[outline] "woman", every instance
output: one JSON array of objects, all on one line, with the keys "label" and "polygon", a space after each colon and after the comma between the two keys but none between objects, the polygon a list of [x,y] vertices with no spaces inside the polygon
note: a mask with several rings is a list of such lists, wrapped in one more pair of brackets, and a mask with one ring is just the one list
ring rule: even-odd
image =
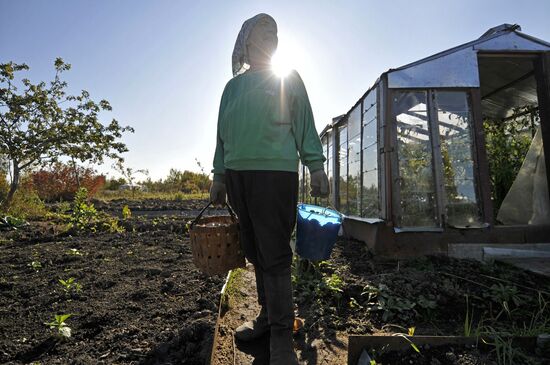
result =
[{"label": "woman", "polygon": [[315,125],[306,89],[298,73],[294,71],[286,78],[276,78],[271,69],[271,58],[277,47],[277,26],[273,18],[266,14],[258,14],[244,23],[238,36],[233,53],[233,78],[227,83],[222,96],[217,129],[217,143],[213,166],[214,179],[210,193],[210,200],[217,204],[225,204],[226,194],[239,219],[241,244],[248,260],[254,265],[259,303],[262,308],[256,319],[238,327],[234,336],[240,341],[251,341],[270,331],[270,365],[298,364],[292,343],[292,332],[294,317],[291,280],[291,267],[292,253],[289,242],[295,224],[298,193],[298,164],[299,158],[311,173],[312,196],[327,196],[329,191],[327,177],[323,169],[324,158],[321,144]]}]

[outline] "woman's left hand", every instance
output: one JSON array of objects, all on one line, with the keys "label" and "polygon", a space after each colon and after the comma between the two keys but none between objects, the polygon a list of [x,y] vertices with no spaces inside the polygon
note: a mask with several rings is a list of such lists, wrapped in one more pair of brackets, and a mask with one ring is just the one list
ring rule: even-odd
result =
[{"label": "woman's left hand", "polygon": [[329,186],[329,181],[325,171],[321,169],[311,173],[311,197],[328,197],[330,191]]}]

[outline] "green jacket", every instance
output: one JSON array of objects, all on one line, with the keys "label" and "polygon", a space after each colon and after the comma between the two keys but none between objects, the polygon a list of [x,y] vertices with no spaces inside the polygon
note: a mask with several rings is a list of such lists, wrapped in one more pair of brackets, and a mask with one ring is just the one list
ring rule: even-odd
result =
[{"label": "green jacket", "polygon": [[213,165],[214,181],[223,181],[225,169],[241,170],[271,170],[297,172],[299,159],[312,172],[322,169],[325,160],[321,143],[315,127],[313,115],[306,90],[302,80],[296,70],[283,79],[274,75],[270,69],[260,71],[250,71],[235,77],[228,82],[224,90],[220,106],[217,129],[217,145]]}]

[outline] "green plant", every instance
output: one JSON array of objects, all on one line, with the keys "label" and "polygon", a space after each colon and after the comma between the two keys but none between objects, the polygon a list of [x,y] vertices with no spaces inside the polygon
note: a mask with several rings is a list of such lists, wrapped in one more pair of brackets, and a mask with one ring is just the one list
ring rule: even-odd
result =
[{"label": "green plant", "polygon": [[33,261],[28,265],[38,272],[42,267],[42,263],[41,265],[40,261]]},{"label": "green plant", "polygon": [[76,282],[75,278],[71,277],[67,280],[59,279],[60,284],[62,285],[65,292],[65,293],[69,294],[73,292],[79,294],[82,288],[82,285]]},{"label": "green plant", "polygon": [[87,190],[84,188],[82,188],[77,191],[73,204],[73,212],[70,219],[71,224],[79,230],[84,230],[88,228],[95,232],[95,227],[91,225],[98,218],[98,213],[95,208],[93,204],[88,204],[87,199]]},{"label": "green plant", "polygon": [[386,284],[379,284],[377,287],[372,285],[366,285],[361,295],[367,297],[366,301],[367,311],[383,311],[382,320],[385,321],[398,315],[407,319],[408,317],[415,316],[414,308],[416,307],[416,303],[406,298],[400,297],[392,292]]},{"label": "green plant", "polygon": [[121,233],[125,231],[124,227],[119,225],[119,223],[118,219],[111,217],[106,217],[106,219],[102,222],[102,226],[103,230],[107,231],[110,233]]},{"label": "green plant", "polygon": [[66,320],[72,316],[72,314],[66,314],[58,315],[56,314],[51,322],[44,322],[45,325],[49,326],[50,329],[54,329],[56,331],[56,335],[62,338],[71,338],[71,328],[66,324]]},{"label": "green plant", "polygon": [[[531,299],[524,294],[520,294],[517,287],[513,285],[505,285],[498,283],[491,286],[489,291],[484,292],[483,296],[488,299],[492,301],[501,305],[501,309],[495,318],[499,318],[504,312],[511,320],[513,308],[518,308],[525,304]],[[513,307],[511,308],[511,304]]]},{"label": "green plant", "polygon": [[512,116],[505,121],[499,121],[485,120],[483,124],[485,136],[487,153],[488,157],[492,196],[495,213],[499,209],[516,176],[522,164],[529,147],[537,125],[541,122],[537,108],[530,105],[519,108],[515,108]]},{"label": "green plant", "polygon": [[56,209],[55,209],[57,213],[64,214],[71,210],[71,205],[69,202],[65,201],[61,202],[60,202],[56,205]]},{"label": "green plant", "polygon": [[239,289],[243,284],[244,276],[244,269],[238,268],[237,269],[231,270],[227,279],[227,281],[222,290],[221,306],[223,310],[227,310],[237,302],[241,299],[242,295]]},{"label": "green plant", "polygon": [[185,200],[185,194],[184,194],[181,192],[176,192],[174,196],[174,200],[178,201],[182,201]]},{"label": "green plant", "polygon": [[395,325],[392,325],[393,327],[397,327],[401,329],[406,329],[408,333],[395,333],[391,335],[393,336],[400,337],[406,340],[414,350],[418,353],[420,353],[420,348],[419,350],[418,346],[409,338],[414,336],[415,331],[415,327],[404,328],[404,327],[399,326]]},{"label": "green plant", "polygon": [[469,299],[467,294],[466,296],[466,311],[464,325],[464,336],[468,337],[471,336],[472,332],[473,320],[473,305],[470,313]]},{"label": "green plant", "polygon": [[10,215],[21,219],[36,218],[44,217],[46,215],[47,211],[43,201],[39,197],[35,191],[29,187],[25,186],[24,188],[18,190],[14,195],[6,212]]},{"label": "green plant", "polygon": [[303,259],[295,258],[293,262],[292,277],[293,283],[296,290],[298,301],[303,300],[312,299],[322,301],[325,305],[329,305],[335,302],[336,306],[340,306],[344,293],[345,283],[343,279],[335,272],[335,268],[328,261],[313,262]]},{"label": "green plant", "polygon": [[70,255],[81,256],[83,255],[82,252],[75,248],[71,248],[66,251],[66,253]]},{"label": "green plant", "polygon": [[492,346],[497,358],[498,365],[535,364],[529,356],[522,352],[522,350],[513,346],[513,338],[510,336],[502,336],[495,332],[493,332],[490,336],[492,340],[481,339],[486,345]]},{"label": "green plant", "polygon": [[122,209],[122,218],[125,220],[130,219],[132,214],[130,209],[128,206],[129,205],[124,205]]}]

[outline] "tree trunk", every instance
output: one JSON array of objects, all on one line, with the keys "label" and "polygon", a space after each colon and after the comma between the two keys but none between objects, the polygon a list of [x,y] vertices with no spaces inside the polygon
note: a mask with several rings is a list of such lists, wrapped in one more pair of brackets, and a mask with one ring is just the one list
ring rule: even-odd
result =
[{"label": "tree trunk", "polygon": [[5,200],[2,205],[5,210],[7,210],[10,206],[13,199],[15,193],[18,188],[19,184],[20,173],[20,169],[17,161],[13,161],[13,172],[12,181],[10,185],[10,188]]},{"label": "tree trunk", "polygon": [[77,190],[80,190],[81,185],[80,184],[80,179],[78,170],[77,165],[74,159],[75,158],[72,158],[72,162],[75,175],[77,186]]}]

